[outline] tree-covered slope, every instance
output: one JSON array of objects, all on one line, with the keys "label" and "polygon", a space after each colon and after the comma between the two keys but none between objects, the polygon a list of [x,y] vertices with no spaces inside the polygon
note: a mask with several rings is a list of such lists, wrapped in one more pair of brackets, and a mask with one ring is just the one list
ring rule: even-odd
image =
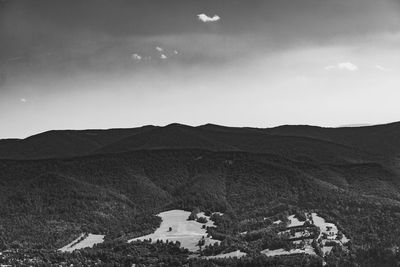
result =
[{"label": "tree-covered slope", "polygon": [[364,162],[380,156],[390,161],[400,153],[400,122],[391,124],[363,127],[325,128],[310,126],[284,126],[273,128],[243,128],[227,127],[209,124],[196,127],[177,124],[168,125],[164,127],[148,126],[137,128],[125,129],[66,131],[49,131],[23,139],[10,139],[0,140],[0,158],[7,159],[29,159],[62,158],[109,153],[116,153],[146,149],[202,149],[214,151],[239,151],[280,154],[286,157],[296,157],[305,160],[317,160],[326,162],[345,161],[356,163]]},{"label": "tree-covered slope", "polygon": [[[276,204],[304,209],[315,209],[327,212],[343,223],[343,227],[351,234],[357,235],[361,224],[354,229],[345,227],[348,223],[344,213],[357,210],[360,215],[368,216],[376,206],[382,207],[379,212],[399,211],[400,191],[399,180],[395,173],[379,164],[322,164],[315,165],[289,159],[278,155],[237,152],[214,152],[202,150],[154,150],[92,156],[70,159],[25,161],[5,160],[0,161],[1,219],[2,229],[8,234],[3,237],[6,244],[16,240],[25,240],[26,246],[43,245],[38,237],[40,232],[50,227],[54,223],[61,225],[57,236],[52,230],[44,234],[48,246],[55,247],[63,240],[68,239],[68,233],[77,232],[83,229],[106,233],[111,238],[136,235],[150,230],[158,224],[150,216],[158,211],[173,208],[191,209],[195,207],[226,212],[239,219],[249,218],[263,214],[271,214],[270,208]],[[384,231],[389,228],[376,224],[376,231]],[[391,242],[391,235],[382,239]],[[354,240],[364,240],[362,235]],[[142,224],[143,219],[149,223]],[[34,225],[31,231],[27,230]],[[390,222],[379,222],[385,224]]]}]

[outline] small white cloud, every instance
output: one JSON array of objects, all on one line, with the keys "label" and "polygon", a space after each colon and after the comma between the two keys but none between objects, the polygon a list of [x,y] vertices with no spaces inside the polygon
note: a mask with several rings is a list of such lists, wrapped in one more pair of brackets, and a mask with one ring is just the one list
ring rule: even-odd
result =
[{"label": "small white cloud", "polygon": [[162,52],[164,51],[164,49],[158,46],[156,48],[157,51]]},{"label": "small white cloud", "polygon": [[140,61],[142,58],[142,56],[138,54],[135,53],[131,55],[131,56],[133,60]]},{"label": "small white cloud", "polygon": [[176,50],[174,50],[174,54],[177,55],[180,53]]},{"label": "small white cloud", "polygon": [[163,59],[167,59],[167,56],[165,54],[161,54],[160,58]]},{"label": "small white cloud", "polygon": [[210,17],[203,13],[204,14],[198,14],[197,16],[199,20],[206,23],[207,22],[216,22],[220,20],[221,18],[217,15],[212,16],[214,17]]},{"label": "small white cloud", "polygon": [[376,65],[375,67],[379,70],[383,72],[391,72],[392,70],[392,69],[384,67],[380,65]]},{"label": "small white cloud", "polygon": [[325,70],[331,71],[332,70],[343,70],[352,72],[357,71],[359,70],[358,66],[350,62],[344,62],[334,65],[327,66],[326,65]]},{"label": "small white cloud", "polygon": [[24,103],[28,102],[26,101],[28,100],[24,98],[20,98],[20,101]]}]

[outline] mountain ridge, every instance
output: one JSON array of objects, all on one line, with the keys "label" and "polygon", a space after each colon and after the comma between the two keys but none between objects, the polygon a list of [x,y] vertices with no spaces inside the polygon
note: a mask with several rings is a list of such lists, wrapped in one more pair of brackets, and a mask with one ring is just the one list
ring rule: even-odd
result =
[{"label": "mountain ridge", "polygon": [[344,146],[371,154],[388,155],[392,156],[400,152],[398,137],[400,133],[400,122],[364,127],[325,128],[316,126],[300,125],[286,125],[270,128],[230,127],[211,124],[206,124],[195,127],[175,123],[162,127],[149,125],[135,128],[99,130],[54,130],[34,135],[24,139],[0,139],[0,158],[7,159],[22,159],[68,158],[103,153],[118,153],[140,149],[197,148],[219,151],[241,150],[251,152],[259,152],[261,146],[255,144],[251,145],[246,141],[256,138],[260,145],[275,138],[275,142],[281,143],[288,139],[297,144],[296,138],[308,138],[320,142],[329,142],[333,145]]}]

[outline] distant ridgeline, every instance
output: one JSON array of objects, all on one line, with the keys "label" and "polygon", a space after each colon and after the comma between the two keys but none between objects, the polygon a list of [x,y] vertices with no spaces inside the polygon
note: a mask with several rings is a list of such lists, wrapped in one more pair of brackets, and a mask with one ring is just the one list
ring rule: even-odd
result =
[{"label": "distant ridgeline", "polygon": [[264,129],[260,128],[242,128],[228,127],[209,124],[196,127],[178,124],[171,124],[165,127],[145,126],[137,128],[100,130],[58,130],[45,132],[23,139],[6,139],[0,140],[0,158],[7,159],[39,159],[62,158],[152,149],[191,149],[195,148],[213,151],[240,151],[258,153],[270,153],[296,157],[322,158],[328,160],[345,160],[347,161],[365,159],[365,154],[394,156],[400,152],[400,123],[360,127],[325,128],[303,125],[290,125]]},{"label": "distant ridgeline", "polygon": [[[232,128],[214,125],[207,125],[196,127],[174,124],[163,127],[148,126],[130,129],[70,131],[51,131],[20,140],[0,140],[0,252],[0,264],[17,265],[24,261],[35,259],[36,263],[84,263],[91,266],[97,263],[124,265],[131,264],[162,264],[179,266],[190,262],[195,266],[207,266],[208,260],[217,266],[288,266],[302,262],[304,266],[320,266],[324,263],[329,266],[396,266],[400,260],[398,251],[400,241],[400,122],[385,125],[351,128],[323,128],[307,126],[285,126],[267,129],[245,128]],[[194,223],[185,223],[170,215],[171,225],[161,224],[162,218],[154,215],[171,210],[186,210],[178,215],[203,211],[205,217]],[[176,235],[182,235],[186,236],[199,235],[199,249],[171,241],[180,240]],[[138,237],[171,236],[172,240],[143,240]],[[303,223],[299,226],[292,225],[294,218]],[[159,231],[171,231],[167,235]]]}]

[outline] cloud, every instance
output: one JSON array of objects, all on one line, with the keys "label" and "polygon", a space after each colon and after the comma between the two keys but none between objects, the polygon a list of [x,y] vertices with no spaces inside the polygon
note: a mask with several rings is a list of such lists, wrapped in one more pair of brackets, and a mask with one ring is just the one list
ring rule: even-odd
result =
[{"label": "cloud", "polygon": [[161,54],[160,58],[163,59],[167,59],[167,56],[165,54]]},{"label": "cloud", "polygon": [[333,70],[341,70],[348,71],[352,72],[357,71],[359,70],[358,66],[350,62],[343,62],[335,65],[326,66],[325,69],[326,70],[330,71]]},{"label": "cloud", "polygon": [[24,103],[28,102],[27,101],[27,99],[23,98],[21,98],[20,101]]},{"label": "cloud", "polygon": [[135,53],[131,55],[131,56],[133,60],[140,61],[142,58],[142,56],[138,54]]},{"label": "cloud", "polygon": [[221,18],[217,15],[212,16],[214,17],[210,17],[205,14],[198,14],[197,16],[199,20],[206,23],[209,22],[216,22],[220,20]]},{"label": "cloud", "polygon": [[5,61],[15,61],[23,59],[23,57],[12,57],[14,58],[10,58]]},{"label": "cloud", "polygon": [[176,50],[174,50],[174,54],[177,55],[180,53]]},{"label": "cloud", "polygon": [[157,51],[162,52],[164,51],[164,49],[158,46],[156,48]]},{"label": "cloud", "polygon": [[380,65],[376,65],[375,67],[379,70],[383,72],[391,72],[392,70],[392,69],[384,67]]}]

